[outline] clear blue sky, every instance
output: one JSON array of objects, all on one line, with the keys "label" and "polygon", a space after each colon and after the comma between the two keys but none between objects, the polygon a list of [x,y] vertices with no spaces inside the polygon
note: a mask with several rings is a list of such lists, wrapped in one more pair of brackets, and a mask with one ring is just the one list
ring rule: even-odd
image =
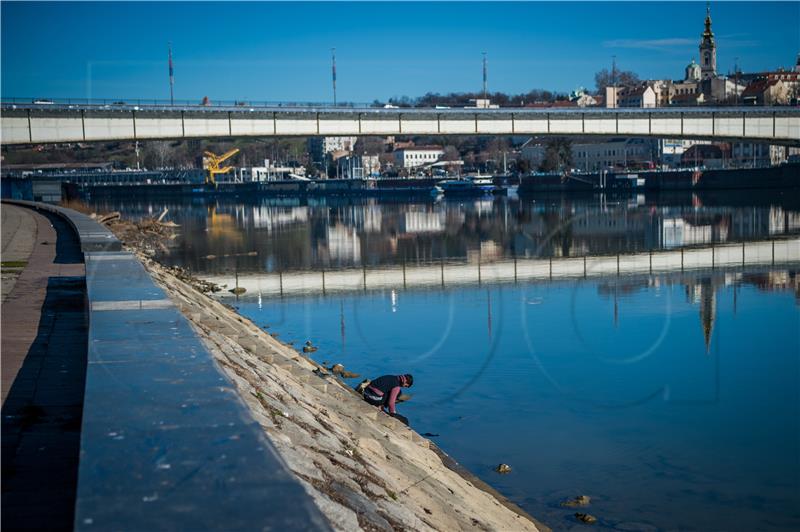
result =
[{"label": "clear blue sky", "polygon": [[[338,100],[363,102],[403,95],[416,96],[429,92],[481,90],[481,51],[487,51],[489,60],[489,89],[515,93],[537,88],[566,91],[582,86],[593,87],[594,72],[609,65],[614,54],[620,67],[648,78],[682,78],[684,66],[696,56],[705,13],[705,2],[395,3],[58,3],[2,2],[2,92],[4,96],[45,97],[168,98],[167,42],[172,40],[175,69],[175,97],[295,101],[331,101],[330,47],[337,47]],[[719,71],[732,70],[736,56],[743,71],[792,67],[800,47],[800,1],[776,3],[758,2],[711,3],[713,26],[717,39]]]}]

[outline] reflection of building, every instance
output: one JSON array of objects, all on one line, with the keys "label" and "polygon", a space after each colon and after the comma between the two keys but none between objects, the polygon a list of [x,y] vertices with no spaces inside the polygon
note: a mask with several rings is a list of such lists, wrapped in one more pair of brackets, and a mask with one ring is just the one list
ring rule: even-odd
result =
[{"label": "reflection of building", "polygon": [[741,282],[750,284],[762,291],[770,292],[775,291],[790,291],[794,292],[796,302],[800,305],[800,274],[793,271],[770,271],[770,272],[747,274],[743,274]]},{"label": "reflection of building", "polygon": [[709,283],[700,284],[700,318],[707,352],[709,351],[716,315],[716,291],[714,286]]},{"label": "reflection of building", "polygon": [[364,231],[368,233],[380,233],[382,228],[382,211],[378,206],[372,205],[366,205],[363,209],[363,222],[362,226]]},{"label": "reflection of building", "polygon": [[716,289],[719,282],[715,282],[710,278],[704,278],[685,285],[687,297],[693,304],[699,305],[699,315],[707,354],[709,352],[716,316]]},{"label": "reflection of building", "polygon": [[665,248],[670,248],[727,241],[728,235],[728,231],[726,225],[718,222],[709,221],[705,224],[688,222],[684,217],[669,218],[665,217],[660,221],[662,246]]},{"label": "reflection of building", "polygon": [[406,233],[439,233],[444,231],[445,227],[445,211],[432,212],[426,211],[411,211],[403,213],[403,222],[401,226],[401,232]]},{"label": "reflection of building", "polygon": [[253,208],[252,213],[252,219],[253,227],[259,229],[265,229],[268,231],[272,231],[282,227],[297,224],[306,223],[309,218],[308,207],[303,206],[294,207],[258,206]]},{"label": "reflection of building", "polygon": [[326,237],[329,255],[331,259],[350,264],[358,264],[361,260],[361,245],[359,236],[355,228],[338,224],[327,228]]}]

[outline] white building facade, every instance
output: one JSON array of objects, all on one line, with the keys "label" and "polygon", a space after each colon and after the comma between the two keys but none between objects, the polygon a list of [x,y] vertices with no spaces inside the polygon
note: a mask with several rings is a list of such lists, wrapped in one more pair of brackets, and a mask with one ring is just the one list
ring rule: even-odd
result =
[{"label": "white building facade", "polygon": [[437,162],[444,154],[444,150],[438,146],[433,147],[414,147],[401,149],[394,152],[395,162],[398,167],[407,168],[413,168]]}]

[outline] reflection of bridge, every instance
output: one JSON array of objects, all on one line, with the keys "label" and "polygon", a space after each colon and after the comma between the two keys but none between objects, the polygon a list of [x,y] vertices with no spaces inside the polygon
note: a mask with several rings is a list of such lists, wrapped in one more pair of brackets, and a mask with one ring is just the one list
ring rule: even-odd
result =
[{"label": "reflection of bridge", "polygon": [[[462,263],[442,262],[434,264],[405,264],[388,267],[334,270],[278,272],[219,276],[203,276],[203,279],[231,288],[235,286],[245,288],[247,293],[269,296],[418,287],[447,287],[457,285],[524,281],[561,280],[709,269],[780,265],[800,262],[800,238],[782,240],[756,241],[675,250],[628,254],[545,259],[520,257],[485,263]],[[228,297],[230,292],[220,292]]]},{"label": "reflection of bridge", "polygon": [[514,108],[484,109],[406,109],[307,107],[228,107],[74,104],[27,104],[3,102],[2,107],[2,144],[12,144],[192,138],[294,136],[341,135],[558,135],[647,136],[669,138],[742,139],[785,143],[800,143],[800,109],[759,107],[730,108],[582,109],[536,109]]}]

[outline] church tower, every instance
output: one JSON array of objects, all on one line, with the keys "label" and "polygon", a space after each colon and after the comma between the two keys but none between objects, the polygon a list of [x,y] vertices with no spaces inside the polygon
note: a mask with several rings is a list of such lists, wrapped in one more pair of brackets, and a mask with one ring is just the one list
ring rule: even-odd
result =
[{"label": "church tower", "polygon": [[705,20],[705,27],[699,47],[701,64],[701,76],[703,80],[708,79],[716,78],[716,46],[713,32],[711,31],[710,3],[707,3],[707,14]]}]

